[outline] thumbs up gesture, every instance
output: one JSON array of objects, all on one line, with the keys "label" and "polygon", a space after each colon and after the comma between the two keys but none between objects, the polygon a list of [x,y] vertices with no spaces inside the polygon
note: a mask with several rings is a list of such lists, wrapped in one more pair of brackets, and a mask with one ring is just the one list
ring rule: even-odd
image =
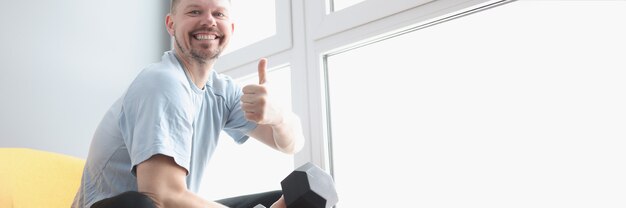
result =
[{"label": "thumbs up gesture", "polygon": [[272,125],[282,123],[282,115],[269,99],[267,89],[265,85],[266,81],[266,77],[267,59],[263,58],[259,60],[258,67],[259,84],[254,84],[246,85],[243,89],[243,94],[241,98],[242,109],[245,113],[245,118],[258,124],[268,124]]},{"label": "thumbs up gesture", "polygon": [[259,85],[264,85],[266,81],[266,73],[267,63],[267,59],[263,58],[259,60],[258,67],[258,71]]}]

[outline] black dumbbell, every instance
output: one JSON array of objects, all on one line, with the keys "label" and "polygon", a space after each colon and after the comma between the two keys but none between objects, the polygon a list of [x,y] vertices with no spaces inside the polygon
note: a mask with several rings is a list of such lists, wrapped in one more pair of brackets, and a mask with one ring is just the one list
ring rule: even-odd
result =
[{"label": "black dumbbell", "polygon": [[[281,181],[282,190],[285,202],[288,208],[329,208],[335,205],[338,201],[338,196],[335,187],[333,178],[317,166],[309,162],[299,167]],[[264,206],[259,204],[253,208],[265,208]]]}]

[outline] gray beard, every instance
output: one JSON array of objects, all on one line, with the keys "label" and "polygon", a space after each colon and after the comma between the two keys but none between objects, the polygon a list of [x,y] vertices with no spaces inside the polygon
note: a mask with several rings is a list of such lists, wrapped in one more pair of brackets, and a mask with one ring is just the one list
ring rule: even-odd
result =
[{"label": "gray beard", "polygon": [[198,63],[203,65],[207,63],[208,61],[217,59],[220,55],[222,51],[218,49],[219,50],[211,51],[214,53],[206,53],[199,51],[196,50],[192,48],[189,54],[182,48],[178,38],[175,38],[175,41],[182,54],[180,55],[184,55],[191,58],[193,60],[194,60]]}]

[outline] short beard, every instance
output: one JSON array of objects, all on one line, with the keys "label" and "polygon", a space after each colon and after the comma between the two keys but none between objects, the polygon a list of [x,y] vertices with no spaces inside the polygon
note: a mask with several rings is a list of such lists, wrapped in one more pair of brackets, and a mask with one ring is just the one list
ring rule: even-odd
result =
[{"label": "short beard", "polygon": [[184,55],[191,58],[191,59],[196,61],[198,64],[205,65],[208,61],[217,59],[220,56],[222,51],[218,49],[218,50],[213,51],[213,53],[204,53],[196,50],[192,48],[189,54],[182,47],[182,46],[179,41],[178,38],[174,38],[178,48],[180,49],[182,54],[180,55]]}]

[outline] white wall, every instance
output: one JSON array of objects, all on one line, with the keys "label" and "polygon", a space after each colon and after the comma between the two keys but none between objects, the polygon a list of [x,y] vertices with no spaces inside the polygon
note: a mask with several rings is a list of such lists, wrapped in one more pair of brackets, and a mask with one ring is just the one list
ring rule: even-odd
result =
[{"label": "white wall", "polygon": [[85,158],[93,132],[107,109],[122,93],[138,72],[146,65],[159,60],[162,53],[169,48],[169,37],[164,27],[164,16],[168,9],[169,1],[139,0],[128,1],[124,0],[91,1],[79,0],[22,0],[18,1],[2,0],[0,13],[0,147],[25,147],[61,153]]}]

